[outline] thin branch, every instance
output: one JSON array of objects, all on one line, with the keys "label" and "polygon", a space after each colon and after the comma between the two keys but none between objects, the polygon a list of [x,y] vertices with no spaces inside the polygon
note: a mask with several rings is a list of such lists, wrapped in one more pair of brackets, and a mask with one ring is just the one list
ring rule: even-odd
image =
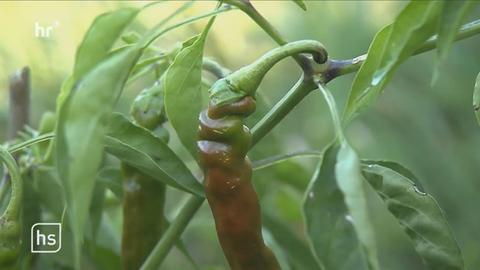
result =
[{"label": "thin branch", "polygon": [[52,140],[55,136],[54,132],[49,133],[43,134],[42,135],[32,138],[26,141],[22,142],[18,144],[13,145],[8,148],[8,151],[12,154],[30,146],[41,142]]},{"label": "thin branch", "polygon": [[9,84],[9,115],[10,119],[9,124],[9,132],[8,139],[14,139],[18,132],[23,129],[26,124],[27,126],[29,121],[30,105],[30,72],[28,67],[25,67],[19,70],[18,70],[11,76]]},{"label": "thin branch", "polygon": [[203,203],[205,198],[193,195],[189,198],[181,209],[175,219],[170,225],[159,242],[156,245],[139,270],[153,270],[158,269],[159,266],[174,245],[178,240],[180,236],[187,226],[192,218]]},{"label": "thin branch", "polygon": [[[325,84],[330,81],[339,76],[351,73],[358,71],[367,58],[367,53],[359,56],[352,59],[346,60],[338,60],[330,59],[326,64],[324,68],[318,72],[323,76]],[[480,20],[476,20],[462,26],[459,30],[455,38],[455,42],[456,41],[464,39],[471,37],[480,33]],[[437,46],[437,42],[438,38],[436,34],[430,38],[415,51],[412,55],[416,55],[435,49]]]},{"label": "thin branch", "polygon": [[303,157],[309,157],[318,158],[322,157],[322,152],[318,151],[310,150],[302,150],[304,151],[299,151],[287,154],[278,155],[259,160],[257,160],[252,162],[252,168],[254,171],[266,168],[280,163],[288,160],[292,158]]},{"label": "thin branch", "polygon": [[[224,2],[234,6],[240,9],[246,14],[259,26],[279,45],[284,45],[289,42],[285,39],[284,39],[275,27],[264,17],[260,14],[250,2],[249,0],[225,0]],[[298,64],[302,68],[304,75],[304,79],[311,79],[314,71],[313,66],[313,61],[304,55],[297,55],[293,57]]]},{"label": "thin branch", "polygon": [[211,73],[218,79],[219,79],[226,77],[229,73],[230,75],[231,71],[223,67],[217,62],[212,59],[208,58],[203,58],[202,69]]}]

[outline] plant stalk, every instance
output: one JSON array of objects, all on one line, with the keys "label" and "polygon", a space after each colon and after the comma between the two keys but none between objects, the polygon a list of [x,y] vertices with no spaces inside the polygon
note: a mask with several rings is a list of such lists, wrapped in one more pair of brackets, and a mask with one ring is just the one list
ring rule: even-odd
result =
[{"label": "plant stalk", "polygon": [[252,129],[252,147],[257,143],[282,120],[285,116],[307,96],[312,90],[316,89],[316,85],[309,80],[304,80],[303,75],[297,82],[281,99],[278,103],[276,103],[272,109],[268,111],[266,115],[260,120],[256,123]]},{"label": "plant stalk", "polygon": [[154,270],[158,268],[170,250],[175,244],[186,227],[190,221],[202,204],[206,198],[192,195],[186,202],[175,219],[170,225],[159,242],[156,245],[140,269],[141,270]]},{"label": "plant stalk", "polygon": [[[324,83],[327,83],[335,78],[340,76],[358,71],[367,58],[367,53],[359,56],[352,59],[346,60],[337,60],[331,59],[326,63],[326,68],[319,72],[318,73],[322,74],[324,78]],[[459,30],[454,40],[456,41],[464,39],[471,37],[480,33],[480,20],[476,20],[469,23],[463,25]],[[436,35],[430,38],[417,49],[412,55],[416,55],[435,49],[437,46],[438,36]]]},{"label": "plant stalk", "polygon": [[18,70],[11,76],[9,86],[9,106],[10,110],[9,114],[10,118],[9,131],[8,139],[14,139],[18,132],[23,129],[26,124],[27,126],[29,121],[30,105],[30,71],[28,67],[25,67],[19,70]]},{"label": "plant stalk", "polygon": [[[259,26],[279,45],[284,45],[288,43],[275,28],[270,23],[266,18],[261,15],[249,1],[241,0],[226,0],[225,3],[235,6],[241,10],[246,14]],[[305,74],[312,74],[313,70],[310,59],[303,55],[296,55],[292,56],[302,69]]]}]

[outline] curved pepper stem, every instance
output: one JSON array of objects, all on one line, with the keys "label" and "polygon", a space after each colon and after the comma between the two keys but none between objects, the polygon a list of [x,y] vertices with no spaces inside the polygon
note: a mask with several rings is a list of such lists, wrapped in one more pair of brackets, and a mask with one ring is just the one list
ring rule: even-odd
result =
[{"label": "curved pepper stem", "polygon": [[209,91],[210,95],[210,99],[213,105],[221,105],[233,102],[247,96],[254,96],[257,89],[266,74],[273,66],[284,58],[302,53],[310,53],[315,61],[320,64],[327,62],[328,55],[324,47],[320,42],[312,40],[302,40],[289,43],[280,47],[278,47],[268,52],[254,62],[238,70],[226,77],[216,82]]},{"label": "curved pepper stem", "polygon": [[0,217],[0,269],[18,269],[19,255],[21,251],[22,240],[21,239],[22,230],[20,218],[20,213],[22,205],[23,189],[21,176],[15,161],[14,159],[6,149],[0,147],[0,163],[3,162],[7,167],[10,177],[12,190],[11,193],[11,197],[4,213]]},{"label": "curved pepper stem", "polygon": [[9,172],[12,190],[10,200],[7,207],[2,216],[0,216],[0,220],[18,220],[21,206],[23,191],[21,176],[15,160],[7,150],[1,147],[0,148],[0,161],[5,164]]}]

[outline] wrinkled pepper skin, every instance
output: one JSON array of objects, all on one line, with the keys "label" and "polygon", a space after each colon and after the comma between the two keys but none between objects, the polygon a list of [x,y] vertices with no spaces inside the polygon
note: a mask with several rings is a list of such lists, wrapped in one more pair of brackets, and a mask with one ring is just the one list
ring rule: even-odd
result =
[{"label": "wrinkled pepper skin", "polygon": [[[124,192],[122,246],[122,262],[124,270],[138,270],[150,253],[168,226],[164,213],[166,186],[162,183],[155,179],[126,164],[122,164],[122,172],[124,176]],[[134,101],[130,113],[136,124],[150,130],[163,141],[167,142],[169,138],[168,131],[161,126],[166,120],[163,99],[162,83],[160,82],[150,88],[143,90]]]},{"label": "wrinkled pepper skin", "polygon": [[208,109],[200,113],[199,139],[197,143],[200,155],[200,162],[204,168],[205,178],[204,184],[206,196],[214,217],[218,238],[230,266],[231,270],[272,270],[281,269],[273,253],[264,243],[261,231],[261,215],[258,197],[251,182],[252,172],[251,163],[246,155],[251,143],[251,135],[249,130],[243,123],[243,119],[255,110],[255,101],[252,97],[248,96],[227,105],[216,106],[211,103]]}]

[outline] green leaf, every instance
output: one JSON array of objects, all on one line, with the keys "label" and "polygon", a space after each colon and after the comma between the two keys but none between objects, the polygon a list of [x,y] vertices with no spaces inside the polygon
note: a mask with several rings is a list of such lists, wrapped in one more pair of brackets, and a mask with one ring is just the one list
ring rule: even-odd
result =
[{"label": "green leaf", "polygon": [[197,37],[186,42],[164,75],[165,105],[167,116],[172,126],[175,130],[180,140],[194,158],[197,154],[196,142],[197,138],[198,116],[202,108],[201,99],[202,99],[201,90],[201,79],[203,52],[206,37],[215,17],[213,17],[209,22],[202,34]]},{"label": "green leaf", "polygon": [[379,160],[362,160],[361,162],[363,166],[372,164],[376,165],[380,165],[384,167],[386,167],[398,173],[411,180],[420,188],[422,188],[422,185],[419,179],[407,168],[400,164],[396,162],[391,161]]},{"label": "green leaf", "polygon": [[305,11],[307,10],[306,4],[305,4],[303,0],[291,0],[302,9]]},{"label": "green leaf", "polygon": [[99,181],[98,180],[95,184],[92,197],[92,200],[90,204],[89,223],[90,238],[95,243],[97,237],[102,217],[105,199],[105,195],[106,187],[104,184]]},{"label": "green leaf", "polygon": [[438,26],[437,52],[436,57],[436,63],[433,75],[433,83],[437,80],[439,69],[440,67],[445,61],[452,44],[453,44],[456,35],[469,12],[473,11],[474,4],[478,4],[478,1],[457,0],[455,1],[444,1],[442,9],[440,16],[440,20]]},{"label": "green leaf", "polygon": [[98,173],[97,178],[98,182],[100,183],[111,191],[118,199],[123,200],[123,190],[122,181],[123,177],[121,173],[119,168],[113,167],[105,167]]},{"label": "green leaf", "polygon": [[377,33],[368,51],[366,60],[357,74],[351,88],[344,116],[344,121],[347,122],[351,120],[359,110],[364,108],[371,104],[382,92],[387,82],[392,78],[394,73],[400,64],[413,54],[420,45],[435,33],[437,24],[438,15],[443,1],[413,1],[408,4],[396,18],[394,22]]},{"label": "green leaf", "polygon": [[107,128],[109,117],[120,95],[131,70],[145,49],[157,38],[167,32],[180,26],[188,24],[200,19],[224,12],[230,9],[221,9],[184,20],[171,26],[161,29],[153,29],[136,45],[113,54],[109,54],[108,58],[99,63],[77,82],[74,76],[70,76],[64,83],[58,99],[58,110],[59,108],[56,143],[56,153],[57,169],[64,186],[69,220],[71,224],[73,233],[74,261],[75,269],[80,269],[81,249],[84,234],[84,230],[96,176],[103,154],[104,139]]},{"label": "green leaf", "polygon": [[377,164],[372,163],[363,166],[364,175],[368,181],[385,203],[388,209],[397,220],[413,242],[415,249],[427,266],[431,269],[464,269],[464,265],[461,253],[443,213],[433,197],[419,190],[415,183],[401,174],[387,167]]},{"label": "green leaf", "polygon": [[203,196],[203,187],[195,178],[180,158],[169,148],[167,144],[147,130],[128,121],[125,117],[115,112],[112,116],[107,138],[105,143],[106,151],[132,166],[135,167],[144,173],[166,184],[189,192],[198,195]]},{"label": "green leaf", "polygon": [[343,195],[337,184],[337,179],[335,171],[335,166],[337,162],[337,156],[339,148],[337,144],[332,144],[325,150],[323,159],[318,165],[306,193],[303,208],[305,219],[306,230],[313,250],[325,269],[345,269],[349,260],[358,248],[358,243],[348,210],[345,204]]},{"label": "green leaf", "polygon": [[344,196],[344,200],[352,220],[359,241],[366,258],[369,269],[380,269],[377,256],[377,251],[374,234],[373,225],[370,218],[367,202],[367,197],[364,185],[364,180],[361,173],[360,161],[356,153],[346,141],[342,141],[337,157],[337,162],[335,166],[335,175],[337,179],[337,183]]},{"label": "green leaf", "polygon": [[93,68],[108,57],[112,47],[123,31],[135,17],[140,10],[135,8],[124,8],[114,11],[105,13],[99,16],[92,22],[76,52],[75,61],[73,72],[64,82],[62,85],[60,93],[57,99],[57,110],[59,110],[65,100],[70,93],[75,83],[79,80]]},{"label": "green leaf", "polygon": [[262,220],[263,224],[272,234],[275,240],[285,253],[289,262],[290,262],[294,269],[308,269],[310,270],[321,269],[314,256],[306,243],[299,238],[294,231],[290,229],[287,225],[283,223],[277,218],[270,214],[265,212],[262,216]]},{"label": "green leaf", "polygon": [[476,116],[478,122],[480,125],[480,72],[477,76],[475,85],[474,89],[473,100],[473,106],[474,112]]},{"label": "green leaf", "polygon": [[129,31],[121,36],[121,40],[127,44],[134,44],[141,40],[141,36],[138,32],[134,31]]},{"label": "green leaf", "polygon": [[56,140],[57,150],[57,167],[62,181],[66,190],[67,208],[74,236],[74,241],[76,258],[75,267],[80,269],[80,248],[83,237],[83,232],[96,176],[103,154],[103,141],[109,115],[112,111],[117,100],[120,95],[130,70],[140,55],[140,50],[132,48],[115,55],[103,62],[96,68],[86,75],[67,98],[60,110]]},{"label": "green leaf", "polygon": [[60,221],[66,204],[64,190],[62,184],[54,167],[48,167],[44,166],[40,167],[33,171],[33,176],[35,180],[38,192],[40,199],[39,203],[41,203],[43,208],[53,215],[57,221]]},{"label": "green leaf", "polygon": [[113,45],[125,28],[139,12],[139,9],[135,8],[123,8],[111,12],[105,13],[97,17],[96,18],[85,35],[76,53],[75,62],[73,73],[76,79],[79,79],[102,61],[105,60]]}]

